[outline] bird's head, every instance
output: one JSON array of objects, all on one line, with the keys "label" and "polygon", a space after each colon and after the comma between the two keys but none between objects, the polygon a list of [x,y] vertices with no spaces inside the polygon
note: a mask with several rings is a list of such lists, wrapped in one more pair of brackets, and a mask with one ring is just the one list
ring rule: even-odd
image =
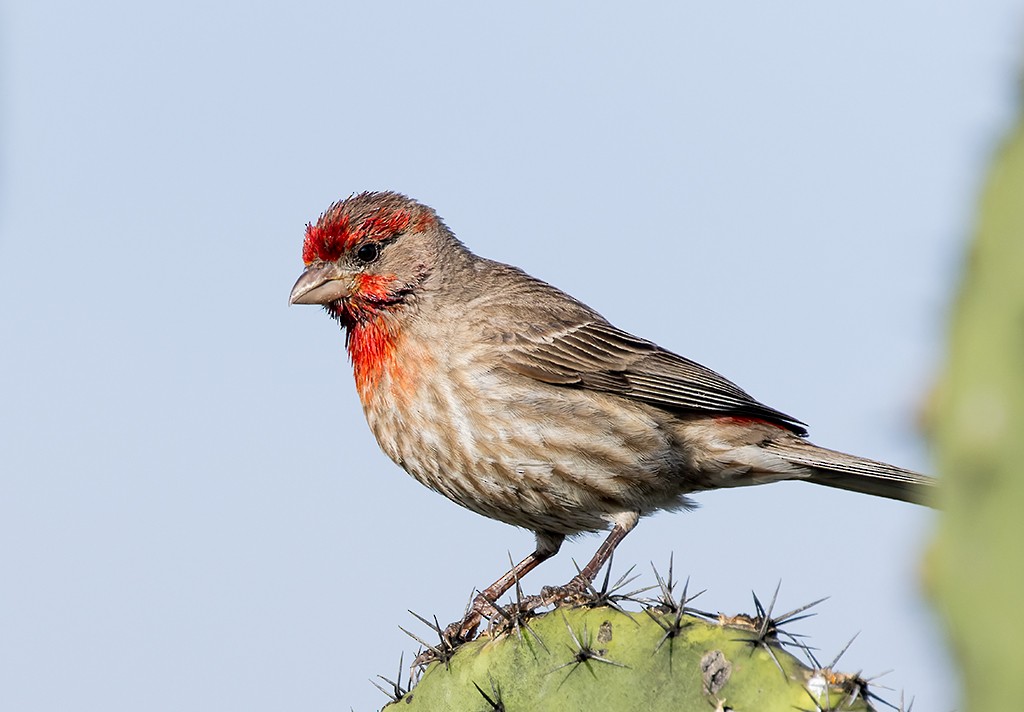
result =
[{"label": "bird's head", "polygon": [[307,224],[302,252],[305,269],[292,288],[290,304],[322,304],[332,316],[349,328],[368,321],[384,313],[393,313],[416,297],[419,289],[428,279],[437,262],[438,254],[450,243],[458,244],[432,209],[398,193],[388,192],[366,192],[332,204],[314,224]]}]

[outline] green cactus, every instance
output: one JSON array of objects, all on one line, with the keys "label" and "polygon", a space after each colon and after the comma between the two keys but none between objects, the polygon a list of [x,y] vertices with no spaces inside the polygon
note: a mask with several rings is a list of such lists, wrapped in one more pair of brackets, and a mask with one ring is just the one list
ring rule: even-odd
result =
[{"label": "green cactus", "polygon": [[1024,584],[1024,352],[1024,120],[997,153],[981,202],[978,225],[952,321],[949,364],[938,394],[934,438],[943,480],[939,504],[944,511],[929,559],[931,588],[942,613],[963,671],[967,710],[1019,709],[1024,693],[1024,658],[1020,647],[1024,641],[1024,622],[1018,609]]},{"label": "green cactus", "polygon": [[606,606],[591,608],[559,608],[528,620],[528,626],[460,646],[448,662],[432,662],[414,688],[385,709],[406,710],[486,710],[528,711],[621,710],[713,712],[717,710],[756,710],[760,712],[831,709],[870,710],[864,681],[858,678],[807,667],[780,646],[773,627],[758,641],[758,622],[747,617],[707,619],[661,607],[635,613]]}]

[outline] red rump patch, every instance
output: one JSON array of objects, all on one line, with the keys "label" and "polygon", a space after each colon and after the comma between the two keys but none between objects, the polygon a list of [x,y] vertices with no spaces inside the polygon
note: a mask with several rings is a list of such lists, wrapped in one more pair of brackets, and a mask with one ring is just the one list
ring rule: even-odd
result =
[{"label": "red rump patch", "polygon": [[[345,203],[337,203],[321,216],[316,225],[307,223],[302,253],[303,262],[307,265],[316,260],[327,261],[335,261],[355,244],[367,239],[383,239],[407,228],[412,220],[408,210],[397,210],[389,212],[378,211],[355,226],[351,225],[350,216],[344,212]],[[422,221],[418,219],[416,228],[419,228]]]}]

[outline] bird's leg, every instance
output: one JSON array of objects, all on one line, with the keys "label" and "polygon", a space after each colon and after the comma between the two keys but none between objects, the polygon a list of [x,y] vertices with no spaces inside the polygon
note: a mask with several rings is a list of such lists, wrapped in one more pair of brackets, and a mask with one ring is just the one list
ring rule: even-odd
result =
[{"label": "bird's leg", "polygon": [[462,620],[447,627],[444,634],[447,639],[454,643],[464,642],[471,639],[480,623],[482,616],[493,612],[492,602],[496,601],[519,580],[541,563],[557,553],[564,539],[564,535],[536,533],[537,545],[535,550],[475,597],[468,611]]},{"label": "bird's leg", "polygon": [[639,514],[635,512],[627,512],[615,518],[613,527],[592,558],[569,583],[560,587],[545,587],[541,592],[542,598],[554,603],[573,597],[579,597],[586,593],[600,570],[605,565],[617,546],[636,525],[639,519]]}]

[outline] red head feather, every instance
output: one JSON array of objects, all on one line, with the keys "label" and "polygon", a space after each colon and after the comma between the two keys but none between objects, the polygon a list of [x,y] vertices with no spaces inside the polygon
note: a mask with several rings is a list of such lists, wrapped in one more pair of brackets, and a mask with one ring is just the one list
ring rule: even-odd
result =
[{"label": "red head feather", "polygon": [[[314,261],[335,261],[354,245],[366,239],[382,239],[406,229],[411,221],[410,211],[405,209],[388,210],[382,207],[355,225],[351,225],[351,217],[348,211],[349,201],[344,201],[333,205],[323,214],[315,225],[307,223],[302,253],[303,262],[307,265]],[[416,227],[422,229],[418,219]]]}]

